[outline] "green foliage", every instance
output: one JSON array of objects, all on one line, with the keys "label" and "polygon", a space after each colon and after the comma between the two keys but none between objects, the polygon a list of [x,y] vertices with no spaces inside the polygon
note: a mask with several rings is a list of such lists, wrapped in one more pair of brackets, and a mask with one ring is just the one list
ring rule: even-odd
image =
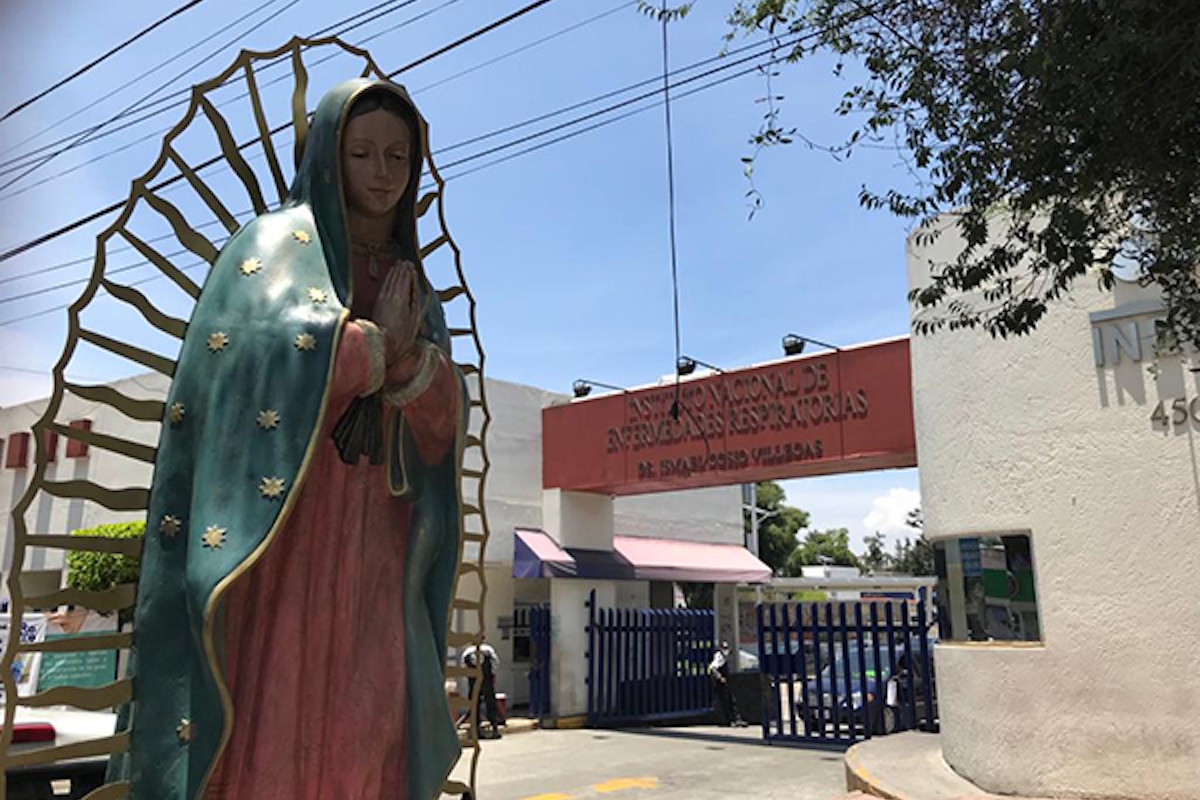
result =
[{"label": "green foliage", "polygon": [[894,544],[894,552],[889,554],[884,547],[884,536],[879,532],[865,538],[866,549],[859,559],[860,569],[866,574],[875,574],[887,572],[903,575],[922,576],[935,576],[935,569],[932,545],[919,534],[923,527],[923,516],[920,507],[911,510],[906,516],[906,525],[918,532],[916,539],[898,539]]},{"label": "green foliage", "polygon": [[859,559],[859,565],[864,574],[874,574],[888,570],[891,565],[891,558],[883,547],[884,536],[878,532],[874,535],[865,537],[866,549]]},{"label": "green foliage", "polygon": [[[955,227],[966,245],[950,260],[931,263],[930,283],[912,290],[917,333],[979,327],[998,337],[1028,334],[1077,279],[1090,274],[1106,289],[1114,285],[1113,265],[1134,269],[1144,285],[1156,285],[1164,294],[1168,314],[1159,329],[1159,352],[1200,344],[1200,105],[1198,101],[1200,4],[1190,0],[867,0],[735,0],[729,34],[766,32],[786,49],[785,59],[793,63],[814,52],[831,52],[838,58],[836,72],[851,60],[864,66],[867,77],[847,91],[835,112],[862,121],[846,141],[827,149],[839,158],[859,147],[894,147],[902,152],[917,183],[914,191],[862,189],[859,202],[915,221],[918,243],[932,241],[946,224]],[[752,141],[756,149],[791,138],[773,113]]]},{"label": "green foliage", "polygon": [[898,574],[918,576],[932,576],[936,575],[933,551],[933,546],[922,536],[918,536],[914,541],[906,538],[895,543],[895,551],[891,559],[892,571]]},{"label": "green foliage", "polygon": [[714,609],[714,584],[699,582],[680,582],[679,585],[683,594],[686,607],[690,609]]},{"label": "green foliage", "polygon": [[[759,515],[759,557],[776,575],[783,574],[789,558],[798,546],[796,534],[809,525],[809,514],[804,511],[785,504],[786,496],[781,486],[773,480],[757,483],[755,488],[756,504],[766,515]],[[745,532],[750,533],[752,523],[749,513],[744,513]]]},{"label": "green foliage", "polygon": [[786,574],[792,576],[801,576],[803,566],[826,564],[836,566],[859,566],[859,560],[849,548],[849,532],[845,527],[821,531],[809,531],[797,549],[789,556],[786,566]]},{"label": "green foliage", "polygon": [[[104,591],[121,584],[137,582],[140,560],[118,554],[72,551],[67,556],[68,575],[67,582],[68,587],[91,591]],[[73,531],[70,535],[126,539],[143,538],[145,526],[144,521],[101,525],[91,528]]]},{"label": "green foliage", "polygon": [[637,5],[638,11],[660,22],[669,22],[682,20],[688,16],[695,2],[682,3],[678,6],[670,7],[663,4],[656,5],[644,0],[639,0]]}]

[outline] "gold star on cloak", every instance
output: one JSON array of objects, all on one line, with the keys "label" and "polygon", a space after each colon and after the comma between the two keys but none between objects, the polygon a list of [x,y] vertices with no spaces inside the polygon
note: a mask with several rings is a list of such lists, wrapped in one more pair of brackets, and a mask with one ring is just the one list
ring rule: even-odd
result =
[{"label": "gold star on cloak", "polygon": [[311,241],[311,235],[306,231],[298,229],[291,232],[294,239],[303,245],[308,245]]},{"label": "gold star on cloak", "polygon": [[226,333],[218,331],[210,335],[207,340],[207,346],[210,351],[214,353],[218,352],[224,349],[229,342],[229,338]]},{"label": "gold star on cloak", "polygon": [[301,333],[294,339],[294,344],[297,349],[301,351],[311,351],[315,349],[316,341],[315,337],[309,333]]},{"label": "gold star on cloak", "polygon": [[284,479],[277,477],[262,477],[259,487],[259,491],[265,499],[277,499],[282,496],[285,483]]},{"label": "gold star on cloak", "polygon": [[160,532],[165,536],[173,539],[182,528],[182,521],[177,517],[170,515],[164,515],[161,520],[159,527]]},{"label": "gold star on cloak", "polygon": [[183,403],[179,402],[175,402],[169,407],[168,414],[169,422],[173,425],[178,425],[183,422],[185,414],[185,407]]},{"label": "gold star on cloak", "polygon": [[180,742],[185,743],[190,743],[193,735],[192,730],[192,724],[190,720],[184,717],[176,729],[177,736]]},{"label": "gold star on cloak", "polygon": [[214,549],[218,549],[223,546],[226,538],[227,529],[214,525],[209,525],[202,536],[202,543],[205,548]]},{"label": "gold star on cloak", "polygon": [[272,409],[267,409],[259,412],[256,421],[259,427],[266,430],[271,430],[277,428],[281,418],[278,412]]},{"label": "gold star on cloak", "polygon": [[307,289],[308,298],[315,304],[324,304],[327,300],[327,294],[325,291],[315,287]]},{"label": "gold star on cloak", "polygon": [[262,270],[262,261],[258,258],[249,258],[244,260],[240,266],[240,271],[243,276],[250,276]]}]

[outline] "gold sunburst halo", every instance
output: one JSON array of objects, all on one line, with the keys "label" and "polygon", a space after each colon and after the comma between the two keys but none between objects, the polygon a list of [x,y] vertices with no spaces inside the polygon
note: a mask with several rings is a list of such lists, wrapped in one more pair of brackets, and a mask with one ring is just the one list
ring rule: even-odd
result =
[{"label": "gold sunburst halo", "polygon": [[240,273],[244,276],[250,276],[262,270],[262,260],[258,258],[247,258],[240,264]]},{"label": "gold sunburst halo", "polygon": [[310,333],[302,333],[297,335],[294,341],[294,345],[298,351],[311,351],[315,350],[316,341],[315,337]]},{"label": "gold sunburst halo", "polygon": [[184,421],[185,413],[185,405],[181,402],[175,402],[169,407],[168,414],[169,422],[173,425],[179,425]]},{"label": "gold sunburst halo", "polygon": [[300,229],[291,231],[293,238],[302,245],[308,245],[311,241],[311,235],[307,231]]},{"label": "gold sunburst halo", "polygon": [[316,287],[312,287],[307,290],[308,298],[315,304],[323,304],[327,302],[328,296],[324,290]]}]

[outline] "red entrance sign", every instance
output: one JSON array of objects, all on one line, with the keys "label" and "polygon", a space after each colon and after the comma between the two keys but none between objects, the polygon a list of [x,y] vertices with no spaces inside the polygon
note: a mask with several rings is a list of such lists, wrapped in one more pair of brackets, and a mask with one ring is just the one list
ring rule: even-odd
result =
[{"label": "red entrance sign", "polygon": [[546,488],[624,495],[815,475],[916,466],[909,341],[905,338],[789,359],[767,365],[684,380],[678,383],[578,401],[543,409],[543,481]]}]

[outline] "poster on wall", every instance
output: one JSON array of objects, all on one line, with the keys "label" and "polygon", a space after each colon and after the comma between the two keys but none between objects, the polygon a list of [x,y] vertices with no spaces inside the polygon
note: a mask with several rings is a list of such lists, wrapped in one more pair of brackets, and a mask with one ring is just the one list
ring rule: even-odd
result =
[{"label": "poster on wall", "polygon": [[[19,698],[33,695],[37,690],[38,677],[42,659],[42,652],[20,653],[14,658],[11,669]],[[24,614],[20,621],[19,641],[23,644],[39,643],[45,640],[47,620],[44,614]],[[0,652],[7,647],[9,634],[13,626],[12,616],[8,614],[0,614]],[[5,699],[3,685],[0,685],[0,703]]]},{"label": "poster on wall", "polygon": [[[39,669],[37,691],[44,691],[61,686],[88,688],[100,687],[117,679],[118,651],[111,649],[45,654]],[[105,615],[82,609],[52,613],[47,620],[45,637],[47,641],[91,635],[98,633],[110,633],[118,631],[118,616],[115,612]]]}]

